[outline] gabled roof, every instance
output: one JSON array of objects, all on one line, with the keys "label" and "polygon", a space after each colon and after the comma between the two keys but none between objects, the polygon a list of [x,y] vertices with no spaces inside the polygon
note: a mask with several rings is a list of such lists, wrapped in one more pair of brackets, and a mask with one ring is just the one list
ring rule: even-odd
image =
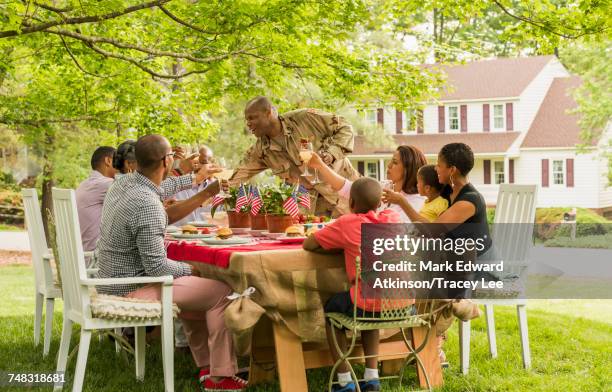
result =
[{"label": "gabled roof", "polygon": [[441,94],[440,100],[458,100],[518,97],[538,74],[555,56],[540,56],[513,58],[501,58],[471,62],[460,65],[445,65],[438,68],[447,73],[447,85],[452,86],[449,90]]},{"label": "gabled roof", "polygon": [[[503,153],[507,151],[517,137],[519,136],[520,132],[500,132],[472,133],[469,132],[465,133],[422,134],[408,135],[392,135],[396,146],[403,145],[412,145],[418,148],[425,154],[437,154],[445,144],[456,142],[461,142],[469,145],[475,154],[498,153]],[[353,155],[392,154],[396,147],[379,147],[373,146],[362,136],[356,136]]]},{"label": "gabled roof", "polygon": [[573,90],[581,85],[581,79],[575,75],[569,77],[555,78],[552,83],[521,146],[523,148],[562,147],[574,147],[578,144],[583,144],[580,138],[579,115],[567,113],[569,110],[576,109],[578,105],[571,95]]}]

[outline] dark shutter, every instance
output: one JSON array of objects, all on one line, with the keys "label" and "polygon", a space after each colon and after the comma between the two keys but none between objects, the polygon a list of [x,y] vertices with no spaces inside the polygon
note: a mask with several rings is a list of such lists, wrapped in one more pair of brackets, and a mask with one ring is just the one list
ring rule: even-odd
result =
[{"label": "dark shutter", "polygon": [[491,160],[483,160],[484,176],[484,184],[491,184]]},{"label": "dark shutter", "polygon": [[541,183],[542,187],[548,187],[549,185],[549,160],[547,159],[542,159],[541,162]]},{"label": "dark shutter", "polygon": [[514,161],[515,160],[511,159],[509,161],[509,174],[508,179],[510,184],[513,184],[514,182]]},{"label": "dark shutter", "polygon": [[357,164],[357,171],[362,175],[360,176],[364,176],[365,170],[365,165],[364,161],[358,161]]},{"label": "dark shutter", "polygon": [[403,125],[403,116],[402,111],[396,110],[396,132],[397,134],[401,134],[402,133]]},{"label": "dark shutter", "polygon": [[460,108],[460,131],[463,132],[467,132],[467,105],[461,105]]},{"label": "dark shutter", "polygon": [[384,110],[383,108],[379,108],[378,110],[377,108],[377,122],[378,124],[381,128],[384,127]]},{"label": "dark shutter", "polygon": [[444,133],[445,131],[445,107],[443,106],[438,106],[438,127],[439,133]]},{"label": "dark shutter", "polygon": [[513,129],[513,103],[506,103],[506,130],[508,131],[512,131]]},{"label": "dark shutter", "polygon": [[416,124],[417,133],[421,133],[420,134],[424,132],[423,117],[423,111],[424,110],[420,109],[415,113],[417,113]]},{"label": "dark shutter", "polygon": [[567,187],[574,187],[574,159],[570,158],[566,160],[566,179]]},{"label": "dark shutter", "polygon": [[490,105],[488,104],[483,104],[483,132],[489,132],[490,130]]}]

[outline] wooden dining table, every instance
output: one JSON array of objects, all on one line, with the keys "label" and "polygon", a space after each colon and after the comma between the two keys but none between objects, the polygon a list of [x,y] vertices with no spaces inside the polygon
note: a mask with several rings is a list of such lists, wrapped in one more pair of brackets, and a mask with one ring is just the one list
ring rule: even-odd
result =
[{"label": "wooden dining table", "polygon": [[[270,241],[261,241],[256,243],[228,248],[208,247],[182,242],[171,242],[167,247],[169,258],[188,262],[197,267],[203,277],[224,281],[238,294],[250,287],[256,288],[250,298],[265,309],[265,314],[248,332],[241,332],[237,338],[238,351],[250,357],[249,385],[272,381],[277,373],[281,392],[308,392],[306,370],[334,365],[325,337],[323,304],[332,294],[349,289],[342,254],[320,254],[304,251],[300,245],[283,244]],[[412,346],[417,347],[426,341],[426,345],[419,355],[432,387],[442,386],[443,380],[434,328],[422,327],[411,329]],[[380,357],[384,374],[397,374],[409,352],[399,333],[381,333]],[[416,367],[420,387],[427,387],[425,374],[421,368]],[[357,346],[357,355],[363,351]]]}]

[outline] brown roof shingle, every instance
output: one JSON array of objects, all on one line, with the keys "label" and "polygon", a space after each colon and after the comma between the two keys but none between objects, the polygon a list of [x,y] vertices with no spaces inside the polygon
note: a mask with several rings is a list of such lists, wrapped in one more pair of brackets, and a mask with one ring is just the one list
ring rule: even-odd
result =
[{"label": "brown roof shingle", "polygon": [[581,82],[580,78],[576,76],[555,78],[552,83],[521,146],[525,148],[554,147],[574,147],[582,142],[580,139],[579,114],[569,114],[568,111],[577,108],[577,104],[571,94],[573,89],[580,86]]},{"label": "brown roof shingle", "polygon": [[[441,134],[392,135],[396,145],[412,145],[418,148],[426,154],[437,154],[443,145],[450,143],[459,142],[467,144],[471,147],[474,153],[498,153],[507,151],[511,145],[520,133],[518,132],[493,132],[491,133],[470,132],[454,134],[449,133]],[[362,136],[356,136],[353,155],[391,154],[397,147],[377,147],[372,145]]]},{"label": "brown roof shingle", "polygon": [[518,97],[527,86],[554,56],[539,56],[515,58],[502,58],[470,62],[465,64],[444,66],[439,68],[447,74],[447,84],[453,87],[448,91],[442,93],[440,100],[456,100],[479,99],[511,97]]}]

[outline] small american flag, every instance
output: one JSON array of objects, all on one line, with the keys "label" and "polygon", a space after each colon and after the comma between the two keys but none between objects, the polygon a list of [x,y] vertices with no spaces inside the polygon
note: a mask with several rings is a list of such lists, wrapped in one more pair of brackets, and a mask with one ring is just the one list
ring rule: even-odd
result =
[{"label": "small american flag", "polygon": [[248,205],[248,199],[247,194],[243,185],[241,184],[238,191],[235,208],[236,211],[240,211],[243,207]]},{"label": "small american flag", "polygon": [[298,191],[298,203],[302,206],[307,209],[310,209],[311,204],[310,203],[310,194],[308,190],[302,185],[299,185]]},{"label": "small american flag", "polygon": [[253,186],[251,187],[250,196],[251,214],[253,215],[257,215],[259,211],[262,206],[262,200],[258,190],[257,186]]},{"label": "small american flag", "polygon": [[292,193],[285,201],[283,204],[283,208],[285,212],[290,215],[294,218],[298,216],[299,214],[299,208],[297,202],[296,203],[295,193]]},{"label": "small american flag", "polygon": [[212,201],[212,206],[214,207],[220,205],[224,203],[225,198],[222,197],[218,195],[215,195]]}]

